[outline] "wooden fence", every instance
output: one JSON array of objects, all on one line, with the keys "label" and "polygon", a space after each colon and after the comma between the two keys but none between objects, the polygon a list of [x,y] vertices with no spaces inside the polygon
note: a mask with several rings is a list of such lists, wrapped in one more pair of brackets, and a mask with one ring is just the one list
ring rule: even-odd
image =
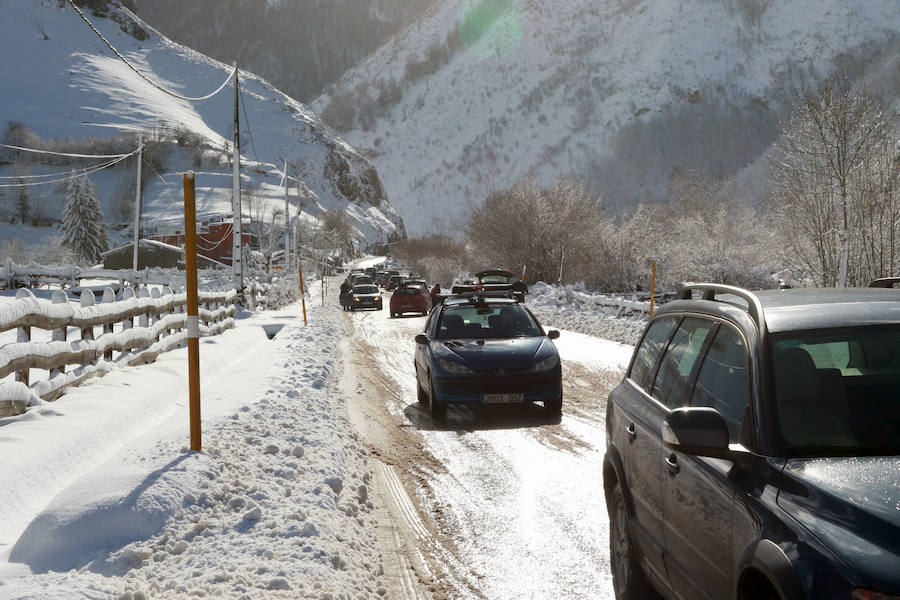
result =
[{"label": "wooden fence", "polygon": [[[176,269],[150,268],[136,271],[132,269],[113,270],[109,269],[83,268],[73,265],[60,266],[26,265],[15,264],[8,257],[0,266],[0,288],[14,289],[20,287],[35,287],[43,285],[79,288],[83,279],[116,280],[120,291],[127,283],[133,287],[141,285],[168,285],[173,287],[184,284],[184,271]],[[231,270],[211,269],[203,269],[198,273],[201,282],[218,285],[228,285],[232,280]],[[255,279],[266,278],[260,273],[253,273]]]},{"label": "wooden fence", "polygon": [[[0,334],[16,329],[16,341],[0,346],[0,380],[14,374],[15,381],[0,382],[0,416],[19,414],[36,398],[51,400],[58,398],[66,389],[87,379],[119,368],[152,362],[163,352],[186,343],[186,292],[179,290],[175,292],[167,286],[161,289],[125,287],[118,301],[111,287],[106,289],[100,302],[96,302],[93,291],[83,290],[80,296],[80,305],[74,306],[64,291],[54,290],[50,301],[38,299],[29,289],[18,289],[15,301],[0,305]],[[236,292],[232,290],[200,291],[200,332],[202,336],[215,335],[234,326]],[[31,382],[31,369],[42,369],[49,372],[49,378]],[[44,335],[33,335],[35,329],[44,331]]]}]

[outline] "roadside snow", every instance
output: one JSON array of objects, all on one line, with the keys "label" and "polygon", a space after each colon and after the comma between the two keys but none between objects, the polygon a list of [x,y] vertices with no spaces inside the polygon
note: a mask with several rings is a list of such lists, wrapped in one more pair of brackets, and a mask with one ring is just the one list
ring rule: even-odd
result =
[{"label": "roadside snow", "polygon": [[[647,316],[639,314],[616,317],[614,308],[603,306],[591,301],[583,302],[583,296],[589,299],[593,296],[585,293],[583,284],[562,286],[538,282],[529,288],[529,293],[526,297],[526,305],[544,325],[568,330],[633,346],[637,344],[647,322]],[[603,294],[592,294],[597,297]]]},{"label": "roadside snow", "polygon": [[[381,598],[385,592],[382,563],[376,540],[367,453],[347,423],[344,400],[330,386],[340,372],[336,339],[346,333],[339,310],[310,308],[310,325],[304,328],[296,305],[283,311],[239,316],[236,329],[201,342],[203,422],[203,452],[188,450],[186,350],[171,351],[154,364],[114,373],[73,390],[55,403],[34,407],[22,416],[0,420],[0,503],[5,507],[0,532],[0,598],[115,598],[119,599],[205,597],[228,598]],[[264,329],[285,325],[275,339],[268,341]]]}]

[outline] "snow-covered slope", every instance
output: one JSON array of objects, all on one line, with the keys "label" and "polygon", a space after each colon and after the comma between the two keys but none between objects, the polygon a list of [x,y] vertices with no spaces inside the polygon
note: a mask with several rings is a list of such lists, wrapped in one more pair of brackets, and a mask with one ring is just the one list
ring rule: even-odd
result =
[{"label": "snow-covered slope", "polygon": [[[192,102],[172,97],[148,84],[112,53],[67,3],[56,0],[0,0],[0,82],[0,128],[11,121],[22,123],[42,139],[102,137],[122,131],[143,131],[146,137],[163,136],[180,129],[198,133],[207,153],[219,152],[231,138],[234,98],[231,84],[210,100]],[[284,161],[297,165],[306,186],[305,217],[315,217],[328,209],[345,209],[363,237],[371,243],[403,230],[402,220],[389,203],[373,165],[342,140],[333,136],[313,112],[257,77],[242,71],[240,80],[244,106],[241,111],[243,171],[242,189],[249,190],[272,208],[284,207],[280,184]],[[218,87],[227,77],[230,67],[171,42],[112,1],[102,17],[95,12],[85,12],[107,39],[150,79],[185,96],[203,96]],[[180,173],[193,167],[197,172],[198,217],[205,218],[231,213],[231,170],[223,158],[220,165],[192,165],[186,150],[173,152],[163,173],[154,176],[146,196],[146,222],[182,218]],[[30,188],[51,215],[61,214],[62,198],[58,189]],[[102,195],[110,196],[114,182],[131,175],[121,171],[96,175]],[[0,171],[1,175],[11,175],[10,164]]]},{"label": "snow-covered slope", "polygon": [[533,0],[445,0],[345,77],[337,89],[311,104],[324,115],[335,114],[353,125],[344,137],[373,159],[408,228],[415,233],[457,226],[468,202],[480,202],[488,190],[508,187],[517,179],[530,173],[546,184],[558,172],[588,181],[608,205],[623,207],[644,199],[663,197],[670,172],[676,167],[735,173],[756,161],[774,139],[778,120],[788,113],[796,92],[838,67],[853,77],[877,77],[877,87],[893,95],[899,87],[900,4],[895,0],[570,0],[562,3]]}]

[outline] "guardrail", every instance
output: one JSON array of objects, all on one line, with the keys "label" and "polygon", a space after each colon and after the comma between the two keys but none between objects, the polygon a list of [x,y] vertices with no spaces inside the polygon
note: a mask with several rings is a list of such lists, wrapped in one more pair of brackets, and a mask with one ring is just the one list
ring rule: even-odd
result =
[{"label": "guardrail", "polygon": [[[161,353],[186,343],[186,292],[166,287],[162,289],[125,288],[118,301],[112,289],[107,287],[99,304],[92,290],[81,291],[79,305],[74,306],[65,292],[55,289],[49,301],[36,298],[29,289],[18,289],[15,301],[0,305],[0,334],[16,329],[16,341],[0,346],[0,380],[14,374],[14,381],[0,382],[0,416],[20,414],[37,398],[44,400],[55,400],[69,387],[119,368],[153,362]],[[215,335],[234,326],[236,292],[232,290],[206,290],[199,293],[200,336]],[[31,369],[49,370],[49,378],[31,383]],[[33,329],[44,330],[44,335],[33,336]],[[100,335],[95,336],[97,328],[102,328]],[[69,372],[66,367],[79,365]]]}]

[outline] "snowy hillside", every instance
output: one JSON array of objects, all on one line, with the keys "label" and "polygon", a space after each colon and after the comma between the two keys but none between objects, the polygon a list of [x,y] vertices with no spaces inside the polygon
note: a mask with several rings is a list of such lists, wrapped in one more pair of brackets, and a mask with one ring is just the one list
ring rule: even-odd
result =
[{"label": "snowy hillside", "polygon": [[670,175],[675,167],[742,173],[742,182],[750,195],[759,194],[759,164],[753,166],[774,138],[778,120],[788,113],[796,91],[837,68],[854,78],[869,77],[891,98],[897,94],[900,14],[896,0],[796,0],[775,2],[771,0],[575,0],[567,2],[524,0],[445,0],[311,105],[333,124],[347,130],[345,137],[375,161],[390,196],[413,233],[456,228],[468,202],[480,202],[488,190],[509,187],[517,179],[531,173],[547,184],[557,172],[588,181],[608,206],[626,207],[646,198],[662,198]]},{"label": "snowy hillside", "polygon": [[[188,132],[194,139],[193,149],[176,142],[162,172],[154,173],[145,195],[144,220],[150,224],[182,219],[180,172],[193,168],[197,173],[198,218],[204,219],[231,213],[231,168],[228,162],[234,107],[234,87],[230,84],[217,95],[205,101],[187,101],[170,96],[148,84],[112,53],[67,3],[54,0],[0,0],[0,51],[6,58],[0,66],[0,127],[7,128],[10,122],[20,123],[43,141],[100,138],[126,132],[142,132],[147,139],[166,139],[174,132]],[[253,196],[267,213],[284,206],[281,182],[285,160],[296,167],[290,174],[303,180],[304,218],[314,219],[329,209],[346,209],[362,238],[371,243],[403,230],[402,220],[388,202],[374,167],[346,143],[333,136],[313,112],[257,77],[241,71],[242,191]],[[150,79],[183,96],[206,96],[224,82],[232,68],[166,39],[112,1],[105,10],[85,12],[107,39]],[[108,223],[115,220],[108,209],[118,181],[133,181],[133,168],[103,171],[91,177],[99,189]],[[29,195],[51,218],[62,213],[61,191],[53,186],[29,187]],[[61,170],[59,166],[32,167],[32,174]],[[0,164],[0,175],[12,176],[14,164]],[[0,204],[11,202],[12,191],[0,189]],[[296,211],[297,191],[294,187],[291,212]]]}]

